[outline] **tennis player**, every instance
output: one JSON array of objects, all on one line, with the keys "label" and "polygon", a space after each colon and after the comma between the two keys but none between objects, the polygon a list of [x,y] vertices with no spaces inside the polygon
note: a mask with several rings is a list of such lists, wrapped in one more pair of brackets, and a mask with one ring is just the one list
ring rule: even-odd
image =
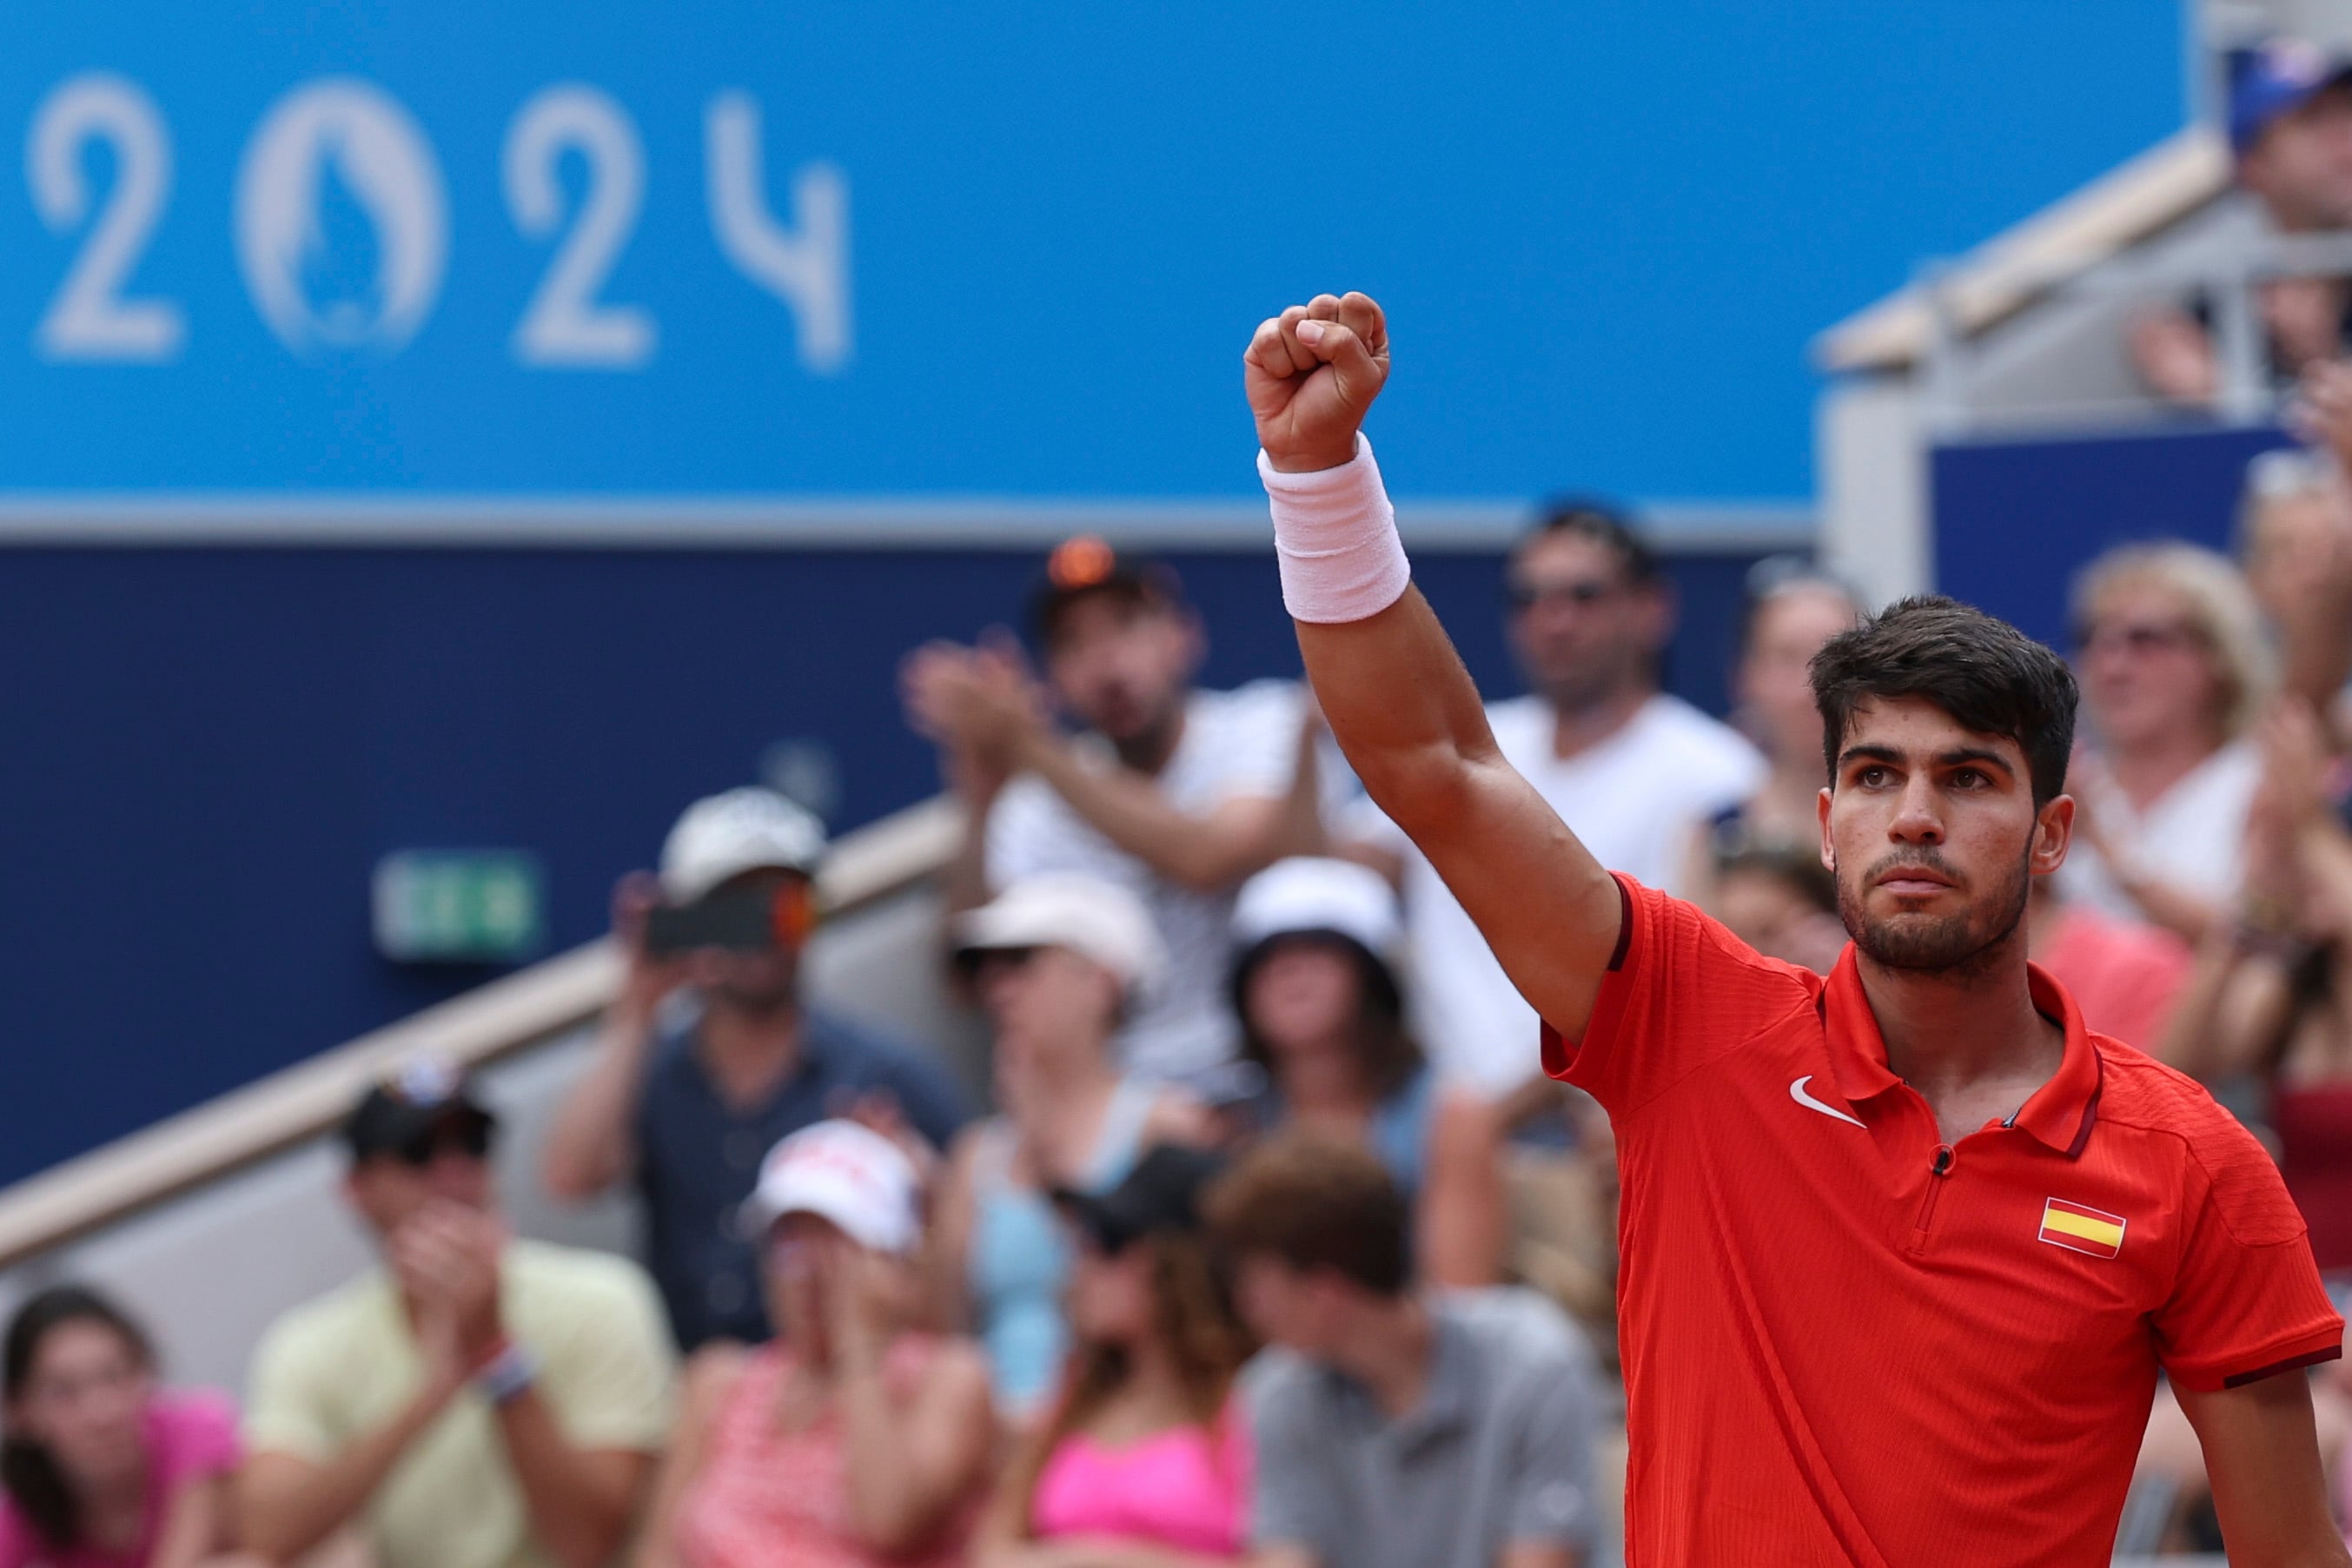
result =
[{"label": "tennis player", "polygon": [[[1622,1175],[1621,1330],[1629,1395],[1628,1560],[1631,1564],[2105,1565],[2158,1375],[2169,1376],[2200,1438],[2232,1567],[2352,1563],[2329,1516],[2305,1368],[2339,1354],[2344,1326],[2323,1290],[2298,1215],[2263,1149],[2192,1081],[2085,1027],[2064,989],[2026,960],[2027,887],[2064,860],[2075,808],[2063,790],[2077,693],[2061,660],[2007,624],[1945,599],[1907,600],[1827,645],[1813,667],[1831,779],[1819,801],[1822,848],[1852,943],[1828,977],[1761,956],[1693,907],[1607,872],[1496,750],[1477,693],[1410,573],[1362,423],[1390,369],[1385,323],[1374,301],[1353,293],[1288,308],[1256,329],[1244,362],[1288,606],[1321,708],[1372,798],[1425,852],[1542,1019],[1545,1069],[1594,1094],[1613,1118]],[[1507,333],[1474,351],[1509,352]]]}]

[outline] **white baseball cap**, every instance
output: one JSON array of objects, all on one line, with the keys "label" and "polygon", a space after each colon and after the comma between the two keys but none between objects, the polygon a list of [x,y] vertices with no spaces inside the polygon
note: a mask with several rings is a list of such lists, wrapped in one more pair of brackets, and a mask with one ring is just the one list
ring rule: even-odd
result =
[{"label": "white baseball cap", "polygon": [[989,904],[963,915],[955,924],[958,956],[997,950],[1054,946],[1075,952],[1109,970],[1132,999],[1160,985],[1169,963],[1166,946],[1142,901],[1124,887],[1079,873],[1047,873],[1015,882]]},{"label": "white baseball cap", "polygon": [[775,791],[759,787],[742,787],[696,801],[681,816],[665,841],[660,862],[660,880],[665,895],[676,904],[690,904],[733,877],[756,869],[784,869],[813,876],[827,847],[824,828],[815,816]]},{"label": "white baseball cap", "polygon": [[1232,929],[1236,948],[1245,952],[1274,937],[1311,932],[1334,934],[1349,938],[1384,961],[1392,959],[1402,937],[1402,920],[1397,897],[1386,880],[1366,865],[1333,858],[1300,857],[1280,861],[1245,882],[1237,894]]},{"label": "white baseball cap", "polygon": [[746,1235],[761,1238],[782,1217],[807,1212],[830,1221],[855,1243],[873,1250],[899,1254],[912,1250],[919,1237],[919,1176],[909,1157],[887,1137],[858,1123],[835,1118],[814,1124],[783,1139],[765,1156],[755,1190],[740,1213]]}]

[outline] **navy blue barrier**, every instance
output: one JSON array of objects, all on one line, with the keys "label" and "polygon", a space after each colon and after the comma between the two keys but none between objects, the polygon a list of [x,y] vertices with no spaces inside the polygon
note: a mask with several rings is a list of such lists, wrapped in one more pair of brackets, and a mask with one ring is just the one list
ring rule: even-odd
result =
[{"label": "navy blue barrier", "polygon": [[1952,444],[1935,449],[1930,461],[1937,585],[1941,591],[2001,616],[2055,646],[2065,648],[2067,597],[2073,577],[2083,565],[2109,546],[2131,540],[2177,538],[2228,550],[2246,463],[2257,453],[2292,444],[2278,428],[2170,429],[2138,434]]},{"label": "navy blue barrier", "polygon": [[[560,947],[599,934],[613,879],[653,860],[665,829],[688,799],[754,778],[763,749],[782,737],[821,738],[839,758],[845,828],[917,800],[937,787],[932,753],[903,727],[894,689],[896,660],[922,637],[969,636],[1023,600],[1039,561],[1034,551],[402,549],[267,548],[140,549],[25,548],[0,553],[0,831],[8,894],[0,904],[0,990],[6,998],[7,1089],[0,1098],[0,1180],[25,1175],[478,982],[492,970],[391,965],[371,948],[367,886],[375,860],[393,849],[505,846],[535,851],[548,868],[550,937]],[[1297,653],[1265,553],[1173,556],[1208,622],[1212,685],[1297,672]],[[1496,555],[1422,552],[1419,573],[1483,685],[1498,695],[1517,689],[1501,637]],[[1744,555],[1674,559],[1686,609],[1675,684],[1717,709]]]}]

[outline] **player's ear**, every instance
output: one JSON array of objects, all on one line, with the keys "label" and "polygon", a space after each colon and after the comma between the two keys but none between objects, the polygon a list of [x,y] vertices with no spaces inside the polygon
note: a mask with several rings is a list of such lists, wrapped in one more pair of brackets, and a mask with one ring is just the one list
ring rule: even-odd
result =
[{"label": "player's ear", "polygon": [[1817,814],[1820,834],[1820,854],[1823,867],[1834,874],[1836,868],[1835,855],[1830,827],[1833,791],[1833,783],[1821,788],[1817,797]]},{"label": "player's ear", "polygon": [[2054,873],[2063,862],[2070,844],[2075,812],[2075,802],[2072,795],[2059,794],[2037,810],[2033,841],[2030,852],[2029,869],[2041,875]]}]

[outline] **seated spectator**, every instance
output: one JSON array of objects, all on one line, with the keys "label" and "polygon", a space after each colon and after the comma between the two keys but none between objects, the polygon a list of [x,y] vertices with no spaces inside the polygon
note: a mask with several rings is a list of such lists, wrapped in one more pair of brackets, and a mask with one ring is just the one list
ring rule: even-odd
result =
[{"label": "seated spectator", "polygon": [[985,1363],[972,1344],[907,1331],[918,1295],[912,1263],[921,1238],[916,1167],[892,1141],[857,1123],[828,1120],[792,1134],[769,1155],[743,1216],[745,1230],[761,1239],[775,1342],[757,1349],[716,1344],[698,1354],[689,1370],[680,1416],[648,1514],[634,1568],[854,1568],[960,1563],[971,1517],[984,1483],[995,1433]]},{"label": "seated spectator", "polygon": [[[2352,68],[2305,40],[2277,37],[2231,61],[2228,126],[2237,183],[2251,198],[2263,231],[2278,235],[2320,234],[2352,228]],[[2337,277],[2280,277],[2259,285],[2253,302],[2271,382],[2284,386],[2312,364],[2352,349],[2352,287]],[[2211,332],[2214,301],[2201,295],[2186,308],[2168,307],[2150,311],[2134,324],[2130,342],[2134,361],[2150,390],[2175,402],[2210,403],[2221,389],[2220,355]]]},{"label": "seated spectator", "polygon": [[1376,1155],[1416,1210],[1416,1255],[1423,1278],[1441,1285],[1480,1286],[1497,1282],[1507,1228],[1496,1113],[1485,1098],[1459,1084],[1442,1084],[1405,1028],[1403,990],[1391,960],[1402,936],[1395,895],[1377,872],[1344,860],[1297,858],[1279,862],[1244,884],[1236,904],[1232,989],[1246,1056],[1267,1072],[1268,1089],[1243,1113],[1259,1131],[1286,1124],[1319,1127],[1360,1139]]},{"label": "seated spectator", "polygon": [[1205,1202],[1213,1234],[1232,1259],[1244,1320],[1271,1345],[1244,1379],[1257,1462],[1252,1537],[1261,1563],[1322,1568],[1567,1568],[1591,1561],[1599,1520],[1591,1457],[1596,1416],[1588,1348],[1547,1301],[1519,1289],[1428,1296],[1412,1287],[1405,1202],[1376,1158],[1355,1141],[1300,1130],[1279,1135],[1244,1156]]},{"label": "seated spectator", "polygon": [[2113,917],[2150,921],[2193,943],[2201,939],[2238,893],[2247,810],[2260,767],[2245,732],[2273,686],[2273,659],[2259,613],[2242,578],[2225,558],[2194,545],[2166,543],[2123,546],[2096,558],[2076,580],[2074,605],[2084,713],[2097,742],[2075,760],[2067,783],[2077,802],[2074,843],[2060,875],[2061,891]]},{"label": "seated spectator", "polygon": [[2308,370],[2289,419],[2318,450],[2287,449],[2259,454],[2247,464],[2237,524],[2237,549],[2250,589],[2272,627],[2280,652],[2280,690],[2311,704],[2338,739],[2352,733],[2352,707],[2346,703],[2347,677],[2352,677],[2352,490],[2345,481],[2346,465],[2352,460],[2352,361],[2332,361]]},{"label": "seated spectator", "polygon": [[2225,1085],[2242,1073],[2269,1085],[2267,1115],[2285,1183],[2305,1218],[2310,1242],[2323,1272],[2344,1283],[2352,1274],[2352,834],[2328,806],[2320,782],[2326,758],[2316,720],[2305,706],[2283,702],[2266,715],[2262,728],[2263,777],[2250,823],[2248,880],[2234,920],[2216,924],[2177,1007],[2162,1053],[2172,1064],[2210,1083]]},{"label": "seated spectator", "polygon": [[1166,1145],[1148,1153],[1120,1186],[1101,1197],[1069,1194],[1063,1202],[1080,1239],[1068,1300],[1076,1341],[1063,1394],[1043,1427],[1028,1440],[998,1487],[973,1559],[979,1568],[1171,1568],[1237,1561],[1246,1550],[1252,1466],[1247,1416],[1232,1400],[1235,1377],[1253,1347],[1233,1308],[1226,1281],[1202,1233],[1198,1197],[1221,1163],[1203,1152]]},{"label": "seated spectator", "polygon": [[[1498,749],[1605,865],[1654,886],[1678,886],[1695,824],[1754,794],[1767,770],[1755,747],[1735,731],[1659,689],[1658,664],[1675,625],[1674,592],[1654,555],[1615,511],[1594,502],[1559,506],[1518,542],[1507,567],[1507,634],[1533,695],[1488,705],[1487,716]],[[1502,970],[1475,925],[1418,850],[1376,810],[1367,810],[1357,829],[1361,852],[1385,857],[1399,873],[1415,971],[1414,1032],[1443,1072],[1497,1099],[1538,1077],[1537,1017]]]},{"label": "seated spectator", "polygon": [[1233,894],[1245,878],[1284,854],[1311,849],[1319,827],[1298,687],[1270,681],[1223,693],[1192,687],[1205,649],[1201,627],[1167,568],[1117,555],[1100,539],[1079,537],[1055,549],[1031,608],[1054,705],[1087,728],[1075,739],[1059,732],[1016,650],[1000,642],[976,651],[937,643],[909,654],[902,678],[911,724],[940,746],[947,776],[967,811],[964,846],[950,874],[950,911],[969,910],[1013,884],[1045,873],[1076,873],[1120,885],[1145,902],[1171,958],[1167,983],[1124,1021],[1118,1055],[1125,1071],[1216,1094],[1235,1042],[1222,986]]},{"label": "seated spectator", "polygon": [[1739,655],[1731,681],[1741,728],[1761,747],[1768,768],[1751,794],[1712,814],[1698,835],[1684,881],[1691,897],[1722,919],[1713,901],[1715,862],[1753,849],[1819,857],[1818,797],[1827,782],[1822,724],[1808,675],[1811,658],[1830,638],[1855,624],[1861,611],[1850,589],[1796,556],[1773,556],[1759,561],[1748,575],[1740,627]]},{"label": "seated spectator", "polygon": [[342,1127],[351,1159],[343,1192],[382,1254],[382,1266],[280,1318],[256,1353],[237,1514],[245,1544],[273,1563],[287,1563],[356,1525],[377,1568],[593,1568],[613,1557],[635,1516],[669,1422],[670,1354],[653,1286],[635,1265],[619,1258],[509,1238],[496,1207],[488,1159],[498,1123],[449,1067],[416,1060],[370,1089]]},{"label": "seated spectator", "polygon": [[[944,1149],[966,1117],[961,1095],[942,1070],[907,1049],[799,1000],[800,945],[813,920],[813,883],[826,845],[817,819],[771,790],[744,788],[697,802],[677,821],[663,848],[658,882],[641,873],[624,880],[614,897],[614,937],[629,965],[621,989],[607,1010],[593,1061],[556,1112],[541,1160],[543,1183],[557,1198],[580,1202],[631,1180],[644,1201],[647,1260],[678,1344],[690,1350],[719,1337],[755,1343],[770,1336],[754,1248],[715,1217],[733,1213],[751,1193],[763,1153],[790,1134],[860,1103]],[[758,946],[653,951],[646,936],[657,909],[698,915],[746,900],[772,900],[789,918],[753,925]],[[665,1013],[664,1001],[683,988],[685,1007]]]},{"label": "seated spectator", "polygon": [[17,1308],[0,1350],[0,1389],[5,1398],[5,1437],[0,1441],[0,1568],[261,1568],[235,1551],[229,1495],[240,1456],[234,1410],[219,1396],[159,1390],[153,1352],[144,1330],[104,1297],[82,1287],[60,1286],[37,1292]]},{"label": "seated spectator", "polygon": [[1814,844],[1747,842],[1731,833],[1709,862],[1707,907],[1735,936],[1762,953],[1827,975],[1848,942],[1845,928],[1837,915],[1835,879],[1821,861],[1817,832]]},{"label": "seated spectator", "polygon": [[1162,1142],[1201,1143],[1209,1135],[1205,1113],[1181,1090],[1120,1073],[1110,1044],[1119,1019],[1165,977],[1167,956],[1141,901],[1120,887],[1073,873],[1049,873],[1015,883],[995,901],[958,919],[959,959],[969,967],[994,1030],[994,1072],[1000,1113],[962,1134],[951,1152],[936,1214],[931,1274],[938,1312],[950,1325],[973,1327],[988,1353],[1000,1411],[1017,1417],[1032,1414],[1051,1390],[1067,1347],[1062,1298],[1071,1256],[1047,1195],[1055,1192],[1105,1193],[1124,1179],[1143,1150]]}]

